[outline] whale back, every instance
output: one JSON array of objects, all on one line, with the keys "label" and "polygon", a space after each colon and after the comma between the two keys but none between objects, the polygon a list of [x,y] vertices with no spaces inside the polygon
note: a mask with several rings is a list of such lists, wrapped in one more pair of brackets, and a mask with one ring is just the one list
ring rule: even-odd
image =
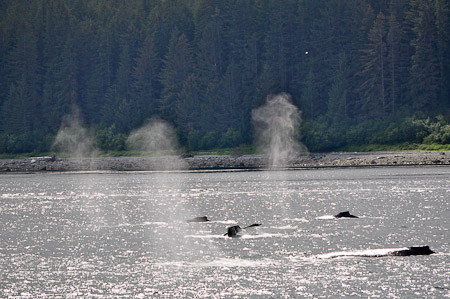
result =
[{"label": "whale back", "polygon": [[404,250],[400,250],[393,253],[391,254],[393,255],[398,256],[402,256],[421,255],[429,255],[435,253],[435,252],[430,249],[429,246],[418,246],[414,247],[409,247],[408,248]]},{"label": "whale back", "polygon": [[434,254],[432,253],[436,253],[430,249],[429,246],[420,246],[416,247],[391,248],[370,249],[366,250],[349,251],[331,252],[315,256],[320,259],[327,259],[341,257],[375,257],[398,256],[426,255]]},{"label": "whale back", "polygon": [[351,212],[347,211],[343,211],[345,212],[341,212],[335,215],[334,217],[339,218],[345,217],[348,218],[359,218],[356,216],[349,213]]},{"label": "whale back", "polygon": [[235,225],[237,226],[232,226],[227,228],[227,234],[225,234],[229,237],[236,237],[237,235],[242,229],[239,225]]}]

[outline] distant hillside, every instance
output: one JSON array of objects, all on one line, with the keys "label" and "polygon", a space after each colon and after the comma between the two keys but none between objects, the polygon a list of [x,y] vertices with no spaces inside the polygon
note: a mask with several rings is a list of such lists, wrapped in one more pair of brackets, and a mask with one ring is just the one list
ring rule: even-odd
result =
[{"label": "distant hillside", "polygon": [[236,147],[254,142],[250,112],[264,103],[268,95],[284,92],[291,95],[293,103],[302,111],[302,140],[311,151],[326,151],[373,144],[425,143],[450,144],[450,4],[448,0],[227,0],[131,0],[127,1],[87,0],[2,0],[0,9],[0,153],[43,152],[50,151],[58,131],[69,115],[77,115],[79,125],[89,132],[96,146],[103,150],[125,150],[127,136],[151,118],[157,117],[173,125],[179,143],[187,150]]}]

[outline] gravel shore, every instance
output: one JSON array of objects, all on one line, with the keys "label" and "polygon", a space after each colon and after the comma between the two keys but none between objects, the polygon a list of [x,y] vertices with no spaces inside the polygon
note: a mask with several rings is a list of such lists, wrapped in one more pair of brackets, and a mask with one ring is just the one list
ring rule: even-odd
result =
[{"label": "gravel shore", "polygon": [[[26,172],[67,171],[148,171],[171,170],[210,170],[233,169],[264,169],[268,167],[268,155],[200,155],[199,156],[177,157],[172,156],[160,157],[112,157],[90,158],[68,158],[36,157],[20,159],[0,159],[0,172]],[[435,165],[450,165],[450,151],[435,152],[423,151],[405,151],[403,152],[378,152],[312,153],[302,156],[286,165],[286,168],[314,168],[337,167],[373,167]]]}]

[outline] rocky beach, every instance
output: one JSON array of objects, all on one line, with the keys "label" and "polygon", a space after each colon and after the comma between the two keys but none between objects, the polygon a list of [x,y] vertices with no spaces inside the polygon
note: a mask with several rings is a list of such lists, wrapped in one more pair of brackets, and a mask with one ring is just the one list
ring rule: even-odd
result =
[{"label": "rocky beach", "polygon": [[[0,159],[0,173],[13,172],[53,172],[76,171],[157,171],[180,170],[215,170],[238,169],[264,169],[268,168],[269,155],[197,155],[179,157],[175,156],[153,157],[99,157],[77,158],[34,157],[18,159]],[[450,151],[404,151],[400,152],[356,152],[314,153],[306,154],[286,164],[284,168],[300,169],[334,167],[374,167],[409,166],[450,165]]]}]

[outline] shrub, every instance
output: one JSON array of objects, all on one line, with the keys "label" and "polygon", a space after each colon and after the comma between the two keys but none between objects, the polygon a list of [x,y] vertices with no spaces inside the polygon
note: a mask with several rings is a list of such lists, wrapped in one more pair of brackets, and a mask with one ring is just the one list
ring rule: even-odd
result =
[{"label": "shrub", "polygon": [[236,147],[242,144],[244,140],[244,139],[240,131],[230,128],[229,128],[225,134],[224,133],[220,141],[220,146],[224,148]]},{"label": "shrub", "polygon": [[49,151],[54,137],[51,135],[46,135],[38,131],[21,134],[4,134],[0,136],[0,153],[16,154],[21,153],[28,153],[35,152],[33,153],[45,152]]},{"label": "shrub", "polygon": [[429,129],[430,127],[431,134],[430,134],[424,138],[423,142],[426,144],[450,144],[450,124],[442,124],[441,122],[437,122],[435,123],[431,123]]},{"label": "shrub", "polygon": [[191,130],[190,130],[187,136],[187,149],[190,151],[195,151],[200,149],[200,141],[202,137],[202,135],[200,131],[193,129]]},{"label": "shrub", "polygon": [[125,150],[126,146],[126,135],[116,132],[116,128],[114,124],[107,128],[101,129],[96,132],[95,137],[95,141],[98,148],[105,151],[121,151]]},{"label": "shrub", "polygon": [[219,136],[218,138],[218,133],[214,131],[209,131],[202,137],[199,143],[199,148],[202,149],[206,150],[211,149],[217,147]]}]

